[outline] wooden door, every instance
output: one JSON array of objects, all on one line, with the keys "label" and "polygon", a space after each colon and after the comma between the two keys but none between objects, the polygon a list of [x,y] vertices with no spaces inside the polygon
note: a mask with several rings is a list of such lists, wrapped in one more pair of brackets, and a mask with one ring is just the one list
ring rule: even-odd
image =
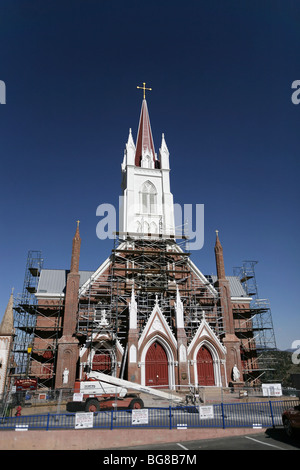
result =
[{"label": "wooden door", "polygon": [[159,342],[155,341],[149,348],[146,355],[146,363],[145,367],[146,373],[146,386],[154,386],[163,388],[168,387],[168,361],[166,352],[162,345]]},{"label": "wooden door", "polygon": [[197,356],[197,366],[198,380],[198,384],[204,386],[211,386],[215,385],[214,373],[213,362],[212,356],[209,350],[203,345],[199,350]]},{"label": "wooden door", "polygon": [[94,371],[98,371],[100,372],[109,374],[111,371],[111,357],[108,350],[103,349],[97,350],[93,358],[92,369]]}]

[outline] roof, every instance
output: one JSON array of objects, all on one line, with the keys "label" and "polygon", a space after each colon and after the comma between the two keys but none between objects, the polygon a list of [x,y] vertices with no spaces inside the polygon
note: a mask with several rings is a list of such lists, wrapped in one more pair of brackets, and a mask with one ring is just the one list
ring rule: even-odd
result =
[{"label": "roof", "polygon": [[[231,297],[242,297],[249,298],[249,296],[244,289],[242,285],[238,276],[226,276],[226,278],[229,282]],[[206,275],[207,279],[214,284],[218,279],[216,275]]]},{"label": "roof", "polygon": [[[66,288],[67,276],[70,271],[61,269],[42,269],[40,276],[37,290],[37,294],[49,293],[54,294],[64,294]],[[80,276],[79,287],[80,287],[90,278],[94,271],[79,271]]]},{"label": "roof", "polygon": [[[42,269],[39,280],[37,291],[37,295],[48,294],[64,294],[66,288],[67,276],[70,271],[61,269]],[[231,293],[231,297],[242,297],[249,298],[240,281],[239,277],[235,276],[225,276],[229,283]],[[79,271],[80,276],[79,287],[80,288],[88,281],[95,272],[96,271]],[[214,285],[217,280],[217,275],[206,275],[205,277]]]}]

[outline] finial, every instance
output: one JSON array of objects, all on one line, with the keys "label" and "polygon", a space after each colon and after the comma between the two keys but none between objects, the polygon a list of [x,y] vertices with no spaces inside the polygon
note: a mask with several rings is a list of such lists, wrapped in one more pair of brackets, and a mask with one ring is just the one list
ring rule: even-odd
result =
[{"label": "finial", "polygon": [[79,229],[79,225],[80,221],[79,220],[75,221],[77,222],[77,226]]},{"label": "finial", "polygon": [[218,237],[219,230],[214,231],[216,232],[216,236]]},{"label": "finial", "polygon": [[137,89],[142,89],[143,91],[143,99],[145,99],[145,90],[153,91],[152,90],[152,88],[147,88],[145,87],[146,83],[144,81],[143,83],[143,87],[137,86]]}]

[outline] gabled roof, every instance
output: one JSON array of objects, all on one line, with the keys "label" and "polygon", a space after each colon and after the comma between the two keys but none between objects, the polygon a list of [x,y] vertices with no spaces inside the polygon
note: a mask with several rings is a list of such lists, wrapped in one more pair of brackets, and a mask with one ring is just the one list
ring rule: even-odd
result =
[{"label": "gabled roof", "polygon": [[161,332],[162,334],[166,335],[166,337],[170,338],[174,345],[177,346],[177,341],[167,321],[163,314],[157,300],[149,318],[148,319],[146,324],[139,339],[139,348],[147,337],[153,333]]},{"label": "gabled roof", "polygon": [[197,342],[198,339],[202,337],[204,338],[206,337],[211,339],[219,348],[224,354],[226,353],[226,349],[225,347],[221,342],[205,318],[203,318],[199,326],[197,331],[188,347],[189,354]]},{"label": "gabled roof", "polygon": [[[83,295],[90,284],[90,283],[98,279],[103,273],[112,264],[111,257],[108,257],[99,267],[95,272],[93,272],[90,278],[86,279],[85,283],[81,287],[79,291],[79,296]],[[194,263],[188,257],[188,263],[192,271],[201,281],[205,285],[212,295],[217,297],[218,294],[216,289],[214,288],[212,280],[210,280],[204,275],[202,273]],[[178,251],[179,253],[183,252],[182,248],[178,245],[175,245],[174,250]],[[122,242],[117,249],[121,250],[126,247],[126,242]]]},{"label": "gabled roof", "polygon": [[[70,271],[61,269],[42,269],[39,280],[36,296],[41,298],[44,295],[50,296],[50,294],[61,295],[65,295],[67,276]],[[111,257],[108,257],[100,266],[96,271],[79,271],[80,276],[79,289],[79,295],[83,295],[89,284],[97,279],[111,264]],[[217,275],[203,275],[196,265],[189,259],[189,263],[190,267],[194,273],[207,287],[212,295],[218,295],[214,285],[217,280]],[[250,299],[237,276],[226,276],[226,278],[229,282],[230,290],[232,298],[244,298],[246,301]],[[122,243],[119,247],[121,250],[125,243]],[[179,251],[183,251],[179,248],[178,246]]]}]

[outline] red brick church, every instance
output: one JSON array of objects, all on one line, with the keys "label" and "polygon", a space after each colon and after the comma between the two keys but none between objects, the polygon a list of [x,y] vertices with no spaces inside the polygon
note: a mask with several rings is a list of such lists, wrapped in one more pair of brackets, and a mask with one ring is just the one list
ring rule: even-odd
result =
[{"label": "red brick church", "polygon": [[[143,98],[136,143],[130,130],[121,166],[122,176],[123,206],[120,210],[120,224],[112,251],[95,272],[80,270],[80,253],[81,241],[78,222],[73,242],[70,270],[41,269],[35,296],[37,300],[36,317],[28,376],[38,379],[39,384],[53,388],[73,388],[75,379],[81,379],[92,369],[144,385],[174,389],[181,385],[216,386],[242,385],[257,367],[255,345],[251,322],[250,299],[237,277],[226,276],[222,248],[217,231],[215,244],[216,276],[205,276],[193,262],[189,253],[184,247],[184,236],[176,237],[175,230],[173,196],[170,190],[170,174],[169,153],[163,133],[158,156],[155,151],[146,99]],[[241,314],[243,318],[243,327],[247,334],[241,334]]]}]

